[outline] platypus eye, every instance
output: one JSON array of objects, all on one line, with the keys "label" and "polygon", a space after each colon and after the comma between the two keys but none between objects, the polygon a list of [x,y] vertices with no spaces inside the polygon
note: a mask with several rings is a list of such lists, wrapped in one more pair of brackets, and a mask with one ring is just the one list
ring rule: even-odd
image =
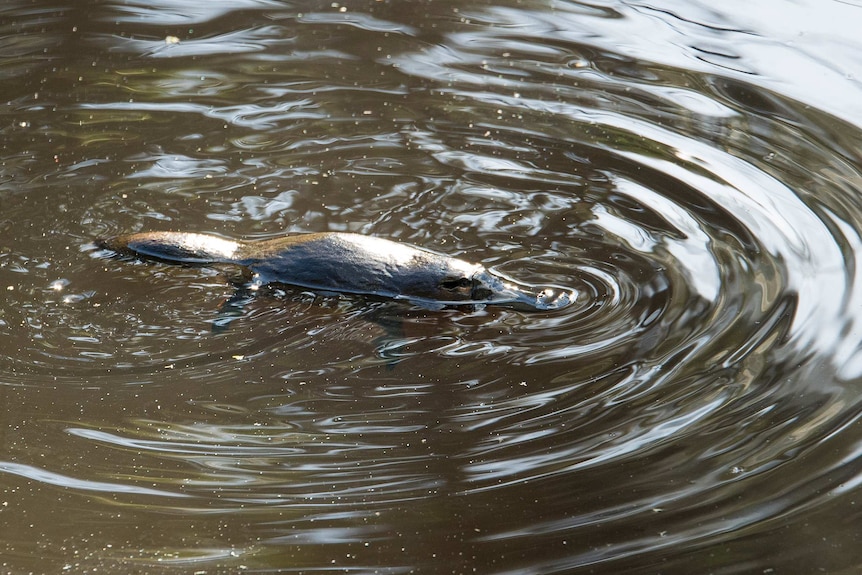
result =
[{"label": "platypus eye", "polygon": [[465,277],[459,278],[448,278],[442,281],[440,285],[446,289],[453,290],[470,286],[472,283],[470,279]]}]

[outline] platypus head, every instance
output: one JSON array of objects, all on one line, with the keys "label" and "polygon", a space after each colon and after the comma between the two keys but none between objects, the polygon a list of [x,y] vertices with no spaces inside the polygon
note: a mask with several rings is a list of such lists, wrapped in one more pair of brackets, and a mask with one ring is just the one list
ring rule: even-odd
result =
[{"label": "platypus head", "polygon": [[477,264],[466,267],[446,270],[449,272],[439,281],[440,300],[452,302],[500,305],[526,310],[555,310],[566,306],[574,301],[574,294],[571,290],[555,287],[539,287],[520,285],[497,276]]},{"label": "platypus head", "polygon": [[575,300],[574,291],[563,288],[547,286],[543,287],[520,285],[514,282],[505,280],[484,269],[472,276],[471,300],[478,302],[503,305],[519,309],[534,310],[553,310],[567,306]]}]

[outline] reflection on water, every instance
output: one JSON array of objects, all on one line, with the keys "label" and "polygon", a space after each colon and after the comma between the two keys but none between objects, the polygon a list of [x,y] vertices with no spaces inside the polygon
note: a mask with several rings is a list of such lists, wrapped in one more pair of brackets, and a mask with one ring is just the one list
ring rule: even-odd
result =
[{"label": "reflection on water", "polygon": [[[702,7],[697,4],[436,3],[130,2],[103,1],[73,6],[11,1],[0,10],[3,151],[0,163],[0,287],[7,296],[0,310],[0,459],[2,567],[9,572],[345,572],[851,573],[859,567],[859,385],[862,366],[858,261],[862,252],[859,155],[862,112],[855,75],[859,8],[850,4]],[[275,288],[252,299],[225,331],[212,328],[232,292],[228,270],[109,260],[92,249],[95,238],[150,229],[204,231],[254,240],[305,231],[349,231],[397,240],[482,263],[503,276],[577,289],[577,305],[532,314],[504,308],[435,311],[398,303]]]}]

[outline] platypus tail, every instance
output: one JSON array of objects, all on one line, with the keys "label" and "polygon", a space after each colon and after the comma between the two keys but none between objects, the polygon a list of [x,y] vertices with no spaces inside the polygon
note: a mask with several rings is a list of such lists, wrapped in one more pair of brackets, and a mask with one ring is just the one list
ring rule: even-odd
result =
[{"label": "platypus tail", "polygon": [[178,232],[145,232],[121,236],[106,240],[97,240],[97,245],[124,255],[130,255],[171,262],[195,264],[226,263],[237,263],[241,243],[206,234]]}]

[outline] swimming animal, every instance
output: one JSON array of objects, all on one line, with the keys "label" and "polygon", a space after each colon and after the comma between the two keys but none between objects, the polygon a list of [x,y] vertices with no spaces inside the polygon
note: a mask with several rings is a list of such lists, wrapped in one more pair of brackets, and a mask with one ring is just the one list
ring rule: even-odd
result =
[{"label": "swimming animal", "polygon": [[99,246],[119,254],[174,263],[203,265],[236,264],[250,272],[252,287],[273,283],[291,285],[328,293],[364,294],[405,300],[430,307],[476,304],[504,305],[531,310],[552,310],[566,306],[574,300],[574,292],[563,288],[521,285],[496,275],[480,265],[386,239],[350,233],[331,232],[298,234],[257,241],[236,241],[208,234],[157,231],[131,234],[97,242]]}]

